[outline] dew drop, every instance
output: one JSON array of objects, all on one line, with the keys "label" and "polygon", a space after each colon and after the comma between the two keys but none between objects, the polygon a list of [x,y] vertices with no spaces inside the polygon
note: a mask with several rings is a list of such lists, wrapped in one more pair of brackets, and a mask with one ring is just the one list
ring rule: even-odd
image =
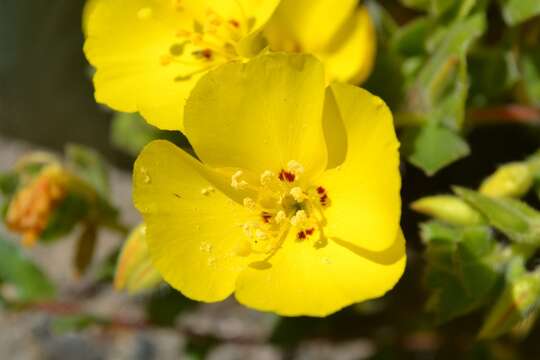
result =
[{"label": "dew drop", "polygon": [[142,167],[140,170],[142,177],[143,183],[148,184],[152,183],[151,182],[151,178],[146,168]]},{"label": "dew drop", "polygon": [[204,252],[209,253],[211,252],[213,247],[212,244],[211,244],[207,242],[202,242],[200,246],[200,250]]},{"label": "dew drop", "polygon": [[323,257],[321,260],[322,263],[325,264],[330,264],[332,263],[330,259],[327,257]]},{"label": "dew drop", "polygon": [[215,265],[216,259],[213,257],[209,257],[207,261],[208,265],[211,266]]},{"label": "dew drop", "polygon": [[147,19],[151,17],[153,13],[153,11],[151,7],[144,7],[140,9],[139,9],[137,13],[137,17],[142,20],[143,20]]}]

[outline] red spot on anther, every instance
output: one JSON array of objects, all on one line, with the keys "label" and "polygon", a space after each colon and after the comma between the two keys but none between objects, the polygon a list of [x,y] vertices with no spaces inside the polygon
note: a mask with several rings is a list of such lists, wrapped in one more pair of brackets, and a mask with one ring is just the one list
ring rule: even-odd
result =
[{"label": "red spot on anther", "polygon": [[264,223],[269,223],[271,218],[272,218],[272,215],[270,213],[266,212],[262,212],[262,214],[261,215]]},{"label": "red spot on anther", "polygon": [[240,22],[234,19],[231,19],[229,22],[231,26],[233,26],[235,28],[239,28],[240,26]]},{"label": "red spot on anther", "polygon": [[295,178],[295,175],[292,173],[284,170],[281,170],[280,174],[279,172],[279,180],[284,181],[290,182],[294,182]]},{"label": "red spot on anther", "polygon": [[211,59],[213,54],[212,51],[213,50],[206,48],[208,49],[203,49],[201,52],[201,54],[205,59],[209,60]]},{"label": "red spot on anther", "polygon": [[305,231],[306,235],[310,236],[313,235],[313,234],[315,230],[314,228],[310,228],[306,230]]},{"label": "red spot on anther", "polygon": [[321,186],[319,186],[318,188],[317,186],[317,190],[316,188],[318,194],[323,194],[327,191]]},{"label": "red spot on anther", "polygon": [[299,231],[297,235],[298,239],[302,240],[305,239],[306,239],[307,235],[306,237],[306,232],[302,231],[300,231],[300,233]]}]

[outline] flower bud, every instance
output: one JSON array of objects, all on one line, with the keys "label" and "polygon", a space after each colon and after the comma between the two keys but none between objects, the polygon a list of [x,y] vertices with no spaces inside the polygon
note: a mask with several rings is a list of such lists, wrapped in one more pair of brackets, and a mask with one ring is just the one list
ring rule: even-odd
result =
[{"label": "flower bud", "polygon": [[526,194],[533,184],[533,175],[528,165],[524,163],[515,162],[504,165],[500,167],[490,176],[484,180],[480,187],[480,192],[485,195],[495,197],[520,197]]},{"label": "flower bud", "polygon": [[434,196],[430,196],[419,199],[411,204],[412,209],[423,214],[428,215],[451,224],[458,225],[472,225],[481,224],[483,220],[482,216],[465,202],[458,197],[450,195],[438,195]]},{"label": "flower bud", "polygon": [[484,339],[497,337],[511,330],[511,329],[525,320],[536,310],[540,304],[540,276],[536,273],[524,273],[512,279],[508,279],[508,283],[499,299],[493,307],[486,320],[480,332],[479,337]]},{"label": "flower bud", "polygon": [[8,229],[23,236],[23,244],[27,246],[33,245],[47,226],[50,216],[62,199],[66,196],[68,179],[63,169],[57,165],[48,165],[33,179],[16,192],[8,207],[5,219]]},{"label": "flower bud", "polygon": [[124,290],[131,294],[138,293],[156,288],[162,280],[161,276],[157,270],[152,264],[146,241],[146,228],[145,224],[139,224],[132,232],[124,244],[117,265],[114,282],[116,290]]}]

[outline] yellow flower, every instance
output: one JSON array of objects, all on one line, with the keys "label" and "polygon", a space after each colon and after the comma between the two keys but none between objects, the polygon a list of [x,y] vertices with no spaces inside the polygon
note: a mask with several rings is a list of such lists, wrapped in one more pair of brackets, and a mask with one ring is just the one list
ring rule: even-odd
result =
[{"label": "yellow flower", "polygon": [[200,161],[165,140],[152,142],[141,153],[134,167],[134,201],[147,225],[147,241],[154,264],[167,282],[191,298],[203,301],[219,301],[234,293],[241,303],[257,309],[287,315],[324,316],[353,303],[381,296],[393,287],[402,274],[405,263],[404,239],[399,228],[400,208],[400,183],[398,147],[390,112],[382,100],[361,89],[348,85],[334,84],[325,89],[324,71],[321,63],[311,56],[303,55],[270,54],[257,57],[245,64],[231,63],[210,72],[199,81],[186,105],[185,130]]},{"label": "yellow flower", "polygon": [[89,0],[84,13],[83,26],[86,36],[84,50],[89,61],[96,69],[94,80],[96,100],[109,106],[116,110],[126,112],[140,112],[148,122],[162,129],[182,129],[183,105],[191,90],[202,74],[218,65],[250,55],[258,43],[256,35],[275,9],[279,0]]},{"label": "yellow flower", "polygon": [[358,0],[282,0],[273,16],[265,28],[264,32],[272,50],[281,51],[312,53],[325,64],[328,79],[342,82],[359,83],[365,80],[369,75],[373,65],[376,49],[376,36],[373,24],[366,7],[357,8]]}]

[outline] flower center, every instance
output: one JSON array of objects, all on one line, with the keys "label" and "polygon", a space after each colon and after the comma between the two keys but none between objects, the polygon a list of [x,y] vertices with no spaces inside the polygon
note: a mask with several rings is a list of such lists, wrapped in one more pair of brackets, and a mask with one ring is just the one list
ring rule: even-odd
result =
[{"label": "flower center", "polygon": [[239,247],[238,255],[245,255],[253,253],[260,253],[273,255],[292,231],[296,241],[313,241],[315,246],[323,246],[325,241],[324,228],[326,222],[324,211],[331,203],[325,187],[313,185],[303,179],[304,169],[302,165],[295,161],[290,161],[285,169],[281,169],[278,173],[268,170],[264,171],[260,176],[259,184],[250,184],[244,178],[242,171],[237,171],[231,178],[231,186],[238,190],[254,190],[255,197],[245,197],[242,204],[254,214],[253,219],[243,224],[243,228],[246,237]]},{"label": "flower center", "polygon": [[[189,13],[189,9],[183,5],[183,0],[171,0],[174,11],[187,14],[189,18],[193,19],[188,26],[180,26],[172,36],[173,40],[159,57],[160,64],[165,67],[176,66],[178,73],[173,80],[177,82],[186,81],[198,74],[205,72],[218,65],[240,58],[237,49],[238,43],[247,35],[254,25],[254,18],[247,18],[239,2],[238,18],[233,17],[227,18],[218,14],[211,9],[207,10],[203,18],[197,17]],[[137,16],[142,20],[153,17],[153,10],[150,6],[139,9]]]}]

